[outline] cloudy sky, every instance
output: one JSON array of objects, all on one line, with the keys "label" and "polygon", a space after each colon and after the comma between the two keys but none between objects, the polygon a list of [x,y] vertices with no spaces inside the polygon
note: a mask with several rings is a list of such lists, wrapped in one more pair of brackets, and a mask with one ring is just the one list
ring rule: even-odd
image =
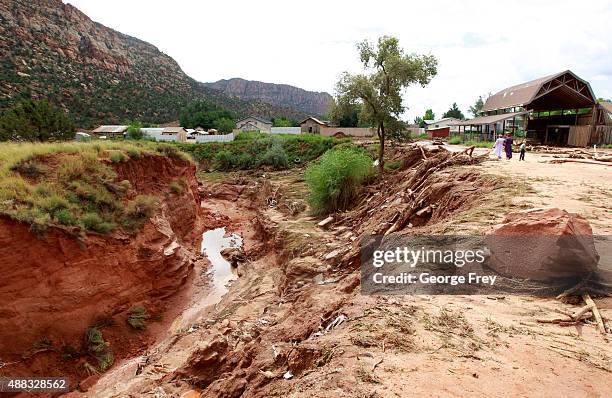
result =
[{"label": "cloudy sky", "polygon": [[374,40],[383,35],[395,35],[406,52],[431,53],[439,59],[438,75],[427,88],[412,87],[405,93],[406,117],[411,120],[431,106],[438,117],[456,101],[465,114],[478,96],[498,91],[508,86],[568,69],[589,81],[598,97],[612,98],[612,35],[610,29],[612,18],[612,1],[594,0],[586,2],[558,0],[498,1],[463,0],[434,0],[417,2],[382,0],[239,1],[235,0],[206,1],[190,0],[63,0],[74,5],[95,21],[153,44],[176,60],[188,75],[203,82],[235,77],[267,82],[291,84],[308,90],[333,92],[335,82],[342,71],[360,71],[355,44],[364,39]]}]

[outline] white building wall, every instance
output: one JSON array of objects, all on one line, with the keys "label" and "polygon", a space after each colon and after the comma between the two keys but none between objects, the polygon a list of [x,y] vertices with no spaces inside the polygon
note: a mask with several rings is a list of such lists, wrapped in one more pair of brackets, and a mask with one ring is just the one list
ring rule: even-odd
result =
[{"label": "white building wall", "polygon": [[301,127],[272,127],[270,133],[273,134],[301,134]]}]

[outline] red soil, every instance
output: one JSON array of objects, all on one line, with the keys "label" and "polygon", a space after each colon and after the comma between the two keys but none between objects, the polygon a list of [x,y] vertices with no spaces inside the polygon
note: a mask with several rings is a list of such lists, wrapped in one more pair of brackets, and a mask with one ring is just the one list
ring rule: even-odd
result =
[{"label": "red soil", "polygon": [[[156,156],[147,156],[115,166],[119,181],[129,179],[136,194],[157,195],[161,203],[155,214],[134,237],[118,232],[109,237],[89,235],[83,243],[63,229],[51,228],[42,236],[34,236],[27,225],[5,218],[0,218],[0,272],[0,360],[8,365],[0,368],[0,376],[70,376],[72,385],[87,376],[80,365],[86,360],[95,365],[95,359],[83,357],[67,360],[62,357],[62,347],[82,348],[85,330],[101,322],[113,324],[101,329],[105,340],[109,342],[116,360],[139,351],[152,340],[151,332],[137,332],[125,323],[129,310],[136,305],[143,305],[152,316],[161,315],[168,303],[167,299],[176,293],[189,276],[192,269],[196,251],[192,250],[205,228],[216,227],[218,222],[207,212],[201,208],[195,177],[195,166],[187,162]],[[169,184],[181,177],[189,187],[179,194],[170,192]]]}]

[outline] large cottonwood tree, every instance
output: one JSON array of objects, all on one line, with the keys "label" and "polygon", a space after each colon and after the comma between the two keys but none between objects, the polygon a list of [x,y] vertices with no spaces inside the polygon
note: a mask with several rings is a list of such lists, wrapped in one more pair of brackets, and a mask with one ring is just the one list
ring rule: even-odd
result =
[{"label": "large cottonwood tree", "polygon": [[385,138],[391,131],[387,128],[393,128],[401,125],[400,116],[404,111],[402,95],[405,88],[412,84],[427,85],[437,73],[437,59],[432,55],[405,54],[399,46],[398,38],[383,36],[378,41],[376,46],[366,40],[357,45],[365,73],[357,74],[343,73],[336,86],[336,100],[338,104],[362,104],[360,119],[369,122],[376,128],[380,143],[378,159],[380,174],[384,172],[384,160]]}]

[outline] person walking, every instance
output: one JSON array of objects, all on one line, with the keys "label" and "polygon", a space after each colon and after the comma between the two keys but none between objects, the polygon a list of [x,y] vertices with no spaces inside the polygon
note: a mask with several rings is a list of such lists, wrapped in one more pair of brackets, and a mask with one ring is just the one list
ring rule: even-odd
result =
[{"label": "person walking", "polygon": [[508,133],[507,135],[506,133],[506,138],[504,142],[506,157],[507,160],[510,160],[512,157],[512,146],[513,142],[512,135]]},{"label": "person walking", "polygon": [[501,159],[503,147],[504,145],[504,138],[500,135],[495,142],[493,149],[494,155],[498,158],[496,159]]},{"label": "person walking", "polygon": [[523,141],[520,146],[519,148],[520,152],[519,161],[525,161],[525,156],[526,148],[525,141]]}]

